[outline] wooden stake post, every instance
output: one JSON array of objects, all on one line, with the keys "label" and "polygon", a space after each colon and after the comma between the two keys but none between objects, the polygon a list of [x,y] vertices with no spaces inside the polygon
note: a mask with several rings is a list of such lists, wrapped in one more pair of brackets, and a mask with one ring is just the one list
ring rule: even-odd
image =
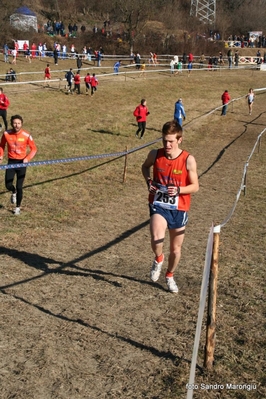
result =
[{"label": "wooden stake post", "polygon": [[207,320],[206,342],[205,347],[205,353],[204,366],[208,369],[212,369],[213,364],[214,360],[214,353],[216,333],[216,306],[217,290],[218,268],[218,259],[219,241],[220,225],[219,228],[219,232],[215,232],[216,228],[214,230],[213,250],[212,257],[211,267],[209,281],[208,311]]},{"label": "wooden stake post", "polygon": [[[127,182],[126,181],[127,164],[128,158],[128,154],[126,154],[125,157],[124,168],[123,179],[123,183]],[[128,153],[128,147],[126,147],[126,153]]]}]

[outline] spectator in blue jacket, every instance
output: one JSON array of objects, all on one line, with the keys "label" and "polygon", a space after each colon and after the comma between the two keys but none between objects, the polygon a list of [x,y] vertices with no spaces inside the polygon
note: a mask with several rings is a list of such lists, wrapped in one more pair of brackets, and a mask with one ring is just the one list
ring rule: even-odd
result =
[{"label": "spectator in blue jacket", "polygon": [[182,121],[186,119],[186,115],[184,107],[182,103],[182,98],[179,98],[177,102],[175,103],[174,118],[178,122],[181,127],[182,125]]},{"label": "spectator in blue jacket", "polygon": [[119,70],[119,68],[121,65],[121,61],[120,60],[118,61],[114,64],[114,74],[118,74]]}]

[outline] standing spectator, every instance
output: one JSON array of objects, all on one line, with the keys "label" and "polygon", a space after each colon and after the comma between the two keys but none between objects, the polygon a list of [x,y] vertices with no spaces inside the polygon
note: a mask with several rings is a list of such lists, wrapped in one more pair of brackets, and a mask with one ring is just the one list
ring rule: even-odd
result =
[{"label": "standing spectator", "polygon": [[184,51],[183,55],[182,60],[184,67],[186,65],[187,61],[187,55]]},{"label": "standing spectator", "polygon": [[15,40],[14,43],[14,47],[16,50],[18,55],[19,48],[19,44],[17,40]]},{"label": "standing spectator", "polygon": [[29,47],[25,52],[25,59],[29,61],[30,64],[31,62],[31,57],[32,59],[31,53]]},{"label": "standing spectator", "polygon": [[223,55],[222,52],[219,52],[219,61],[220,65],[224,65]]},{"label": "standing spectator", "polygon": [[[181,250],[185,234],[185,230],[188,220],[188,212],[190,208],[191,194],[196,193],[199,189],[197,170],[197,165],[194,157],[186,151],[178,147],[182,142],[182,127],[174,120],[164,124],[162,130],[163,148],[151,150],[148,155],[142,166],[142,173],[148,187],[149,197],[151,247],[155,257],[150,272],[150,279],[154,282],[158,281],[164,260],[164,255],[163,251],[166,231],[168,228],[170,240],[170,251],[165,278],[169,292],[178,293],[178,287],[174,279],[174,273],[178,266],[181,255]],[[153,168],[153,175],[151,178],[151,168]]]},{"label": "standing spectator", "polygon": [[73,94],[72,89],[72,85],[74,77],[74,74],[71,67],[70,69],[65,75],[66,81],[67,79],[68,92],[72,94]]},{"label": "standing spectator", "polygon": [[134,60],[135,60],[136,69],[140,70],[138,69],[140,69],[140,65],[141,57],[139,53],[136,53]]},{"label": "standing spectator", "polygon": [[47,48],[46,43],[47,42],[43,43],[43,47],[42,52],[43,50],[43,56],[45,57],[47,52]]},{"label": "standing spectator", "polygon": [[80,71],[78,70],[75,75],[74,78],[74,91],[78,93],[76,94],[81,94],[80,89],[80,81],[81,83]]},{"label": "standing spectator", "polygon": [[216,56],[214,56],[212,60],[212,64],[214,72],[215,71],[217,71],[218,63],[218,57]]},{"label": "standing spectator", "polygon": [[119,68],[121,65],[121,61],[120,60],[118,61],[114,64],[114,74],[117,74],[117,76],[119,72]]},{"label": "standing spectator", "polygon": [[6,63],[10,62],[9,61],[8,57],[9,53],[9,48],[7,44],[5,43],[3,47],[4,61]]},{"label": "standing spectator", "polygon": [[[11,118],[11,122],[12,130],[5,131],[2,136],[0,144],[0,162],[2,162],[6,143],[8,148],[8,164],[12,165],[21,163],[26,164],[35,156],[37,149],[32,136],[22,128],[23,122],[23,118],[19,115],[13,115]],[[11,197],[11,203],[15,205],[16,203],[16,207],[13,212],[16,216],[20,214],[20,208],[23,196],[23,184],[26,174],[26,167],[6,169],[5,178],[5,183],[6,189],[12,192]],[[12,184],[16,174],[16,187]],[[27,153],[28,148],[31,150]]]},{"label": "standing spectator", "polygon": [[[0,115],[2,118],[5,126],[5,130],[9,129],[8,128],[7,117],[7,110],[10,104],[8,97],[4,94],[3,89],[4,88],[0,88]],[[2,126],[0,123],[0,128],[1,130]]]},{"label": "standing spectator", "polygon": [[91,78],[91,96],[93,96],[95,91],[97,91],[97,87],[99,83],[97,77],[96,78],[95,74],[94,72]]},{"label": "standing spectator", "polygon": [[188,72],[188,76],[189,76],[192,70],[193,66],[193,65],[192,61],[189,61],[187,66]]},{"label": "standing spectator", "polygon": [[102,59],[103,56],[101,51],[99,49],[96,53],[96,59],[98,68],[99,67],[101,67],[101,63]]},{"label": "standing spectator", "polygon": [[[136,137],[138,137],[141,139],[142,139],[146,129],[146,125],[147,117],[150,113],[146,105],[146,99],[141,99],[141,101],[140,105],[137,106],[134,111],[133,114],[136,118],[136,120],[138,124],[138,128],[135,134]],[[141,137],[139,137],[139,133],[141,133],[140,136]]]},{"label": "standing spectator", "polygon": [[172,76],[174,74],[175,62],[173,58],[170,62],[170,72]]},{"label": "standing spectator", "polygon": [[60,43],[56,43],[56,45],[55,46],[58,52],[58,58],[60,58],[61,46],[61,44]]},{"label": "standing spectator", "polygon": [[54,61],[55,65],[58,65],[58,51],[57,47],[55,47],[53,53]]},{"label": "standing spectator", "polygon": [[75,58],[76,52],[74,44],[72,44],[70,50],[70,51],[72,58]]},{"label": "standing spectator", "polygon": [[151,52],[150,51],[150,56],[148,61],[149,63],[149,65],[154,63],[153,53]]},{"label": "standing spectator", "polygon": [[232,49],[229,49],[227,53],[228,61],[229,68],[232,68],[233,56]]},{"label": "standing spectator", "polygon": [[140,71],[140,75],[139,76],[144,78],[145,80],[146,76],[145,78],[146,69],[146,65],[144,60],[141,65]]},{"label": "standing spectator", "polygon": [[250,88],[248,94],[246,96],[247,100],[248,98],[248,103],[249,115],[251,115],[252,111],[253,104],[255,96],[254,92],[252,88]]},{"label": "standing spectator", "polygon": [[85,86],[86,94],[87,96],[89,92],[91,87],[91,78],[90,73],[87,73],[87,74],[84,78]]},{"label": "standing spectator", "polygon": [[34,59],[36,56],[36,51],[37,47],[35,43],[32,43],[31,50],[32,59]]},{"label": "standing spectator", "polygon": [[90,63],[91,61],[91,59],[93,51],[91,47],[89,46],[87,50],[87,58]]},{"label": "standing spectator", "polygon": [[87,56],[87,48],[85,45],[82,50],[82,55],[83,53],[82,59],[85,60],[86,60]]},{"label": "standing spectator", "polygon": [[81,55],[80,57],[79,55],[77,58],[77,68],[80,70],[82,67],[82,63],[83,65],[82,60]]},{"label": "standing spectator", "polygon": [[49,86],[49,85],[47,81],[48,80],[52,79],[51,78],[51,75],[50,64],[48,63],[45,69],[44,74],[44,81],[45,79],[44,86],[45,88],[45,83],[45,81],[48,88]]},{"label": "standing spectator", "polygon": [[66,54],[67,48],[65,44],[62,46],[62,59],[66,59]]},{"label": "standing spectator", "polygon": [[68,27],[69,35],[71,36],[73,31],[73,27],[71,23],[69,23]]},{"label": "standing spectator", "polygon": [[73,32],[76,38],[77,30],[78,32],[78,27],[76,23],[74,23],[73,28]]},{"label": "standing spectator", "polygon": [[182,126],[183,118],[184,120],[186,119],[186,115],[184,107],[182,102],[182,98],[179,98],[177,102],[175,104],[174,115],[174,119],[178,122],[180,126]]},{"label": "standing spectator", "polygon": [[179,60],[177,66],[177,71],[175,72],[175,76],[177,74],[181,74],[182,72],[183,65],[181,60]]},{"label": "standing spectator", "polygon": [[203,68],[205,59],[205,57],[204,53],[202,53],[199,59],[200,68]]},{"label": "standing spectator", "polygon": [[12,64],[15,64],[16,66],[17,54],[17,50],[15,47],[14,50],[13,48],[11,52],[13,59],[12,60]]},{"label": "standing spectator", "polygon": [[38,56],[39,60],[41,60],[43,47],[42,48],[42,43],[39,43],[38,48]]},{"label": "standing spectator", "polygon": [[208,60],[208,70],[212,70],[213,58],[211,55]]},{"label": "standing spectator", "polygon": [[235,63],[235,67],[238,67],[239,57],[238,50],[237,52],[236,50],[234,59]]},{"label": "standing spectator", "polygon": [[193,62],[194,58],[193,54],[190,52],[189,51],[188,58],[188,62]]},{"label": "standing spectator", "polygon": [[230,100],[230,96],[228,90],[225,90],[221,97],[222,103],[223,104],[221,116],[225,116],[227,111],[228,104]]},{"label": "standing spectator", "polygon": [[24,55],[26,52],[29,48],[29,47],[26,41],[23,43],[23,47]]}]

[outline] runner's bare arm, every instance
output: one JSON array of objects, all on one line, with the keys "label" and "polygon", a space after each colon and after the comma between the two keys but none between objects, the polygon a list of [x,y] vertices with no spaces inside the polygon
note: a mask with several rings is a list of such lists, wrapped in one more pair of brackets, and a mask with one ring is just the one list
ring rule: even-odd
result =
[{"label": "runner's bare arm", "polygon": [[142,173],[145,180],[147,182],[148,179],[151,178],[150,173],[150,169],[153,165],[155,161],[156,157],[157,150],[151,150],[148,155],[146,159],[142,165]]},{"label": "runner's bare arm", "polygon": [[190,184],[184,187],[180,187],[180,193],[183,194],[189,194],[197,192],[199,190],[199,186],[197,170],[197,166],[195,158],[191,155],[189,155],[187,159],[187,167]]}]

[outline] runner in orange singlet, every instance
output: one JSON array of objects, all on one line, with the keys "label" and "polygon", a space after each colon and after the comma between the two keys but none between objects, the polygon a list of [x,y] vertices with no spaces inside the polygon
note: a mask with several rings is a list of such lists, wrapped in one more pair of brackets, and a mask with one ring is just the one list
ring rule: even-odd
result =
[{"label": "runner in orange singlet", "polygon": [[[197,192],[199,187],[196,162],[194,157],[186,151],[179,148],[179,146],[182,142],[182,128],[175,119],[164,124],[162,131],[163,148],[156,150],[151,150],[148,155],[142,166],[142,173],[147,183],[149,192],[150,222],[151,242],[151,246],[155,256],[150,273],[150,277],[152,281],[156,282],[159,278],[164,259],[163,246],[166,229],[169,229],[170,243],[170,252],[168,260],[168,266],[165,277],[169,292],[178,293],[178,288],[173,276],[179,262],[181,254],[181,248],[183,243],[185,231],[185,227],[188,221],[188,217],[187,213],[190,207],[191,194]],[[153,179],[151,177],[150,170],[153,166]]]},{"label": "runner in orange singlet", "polygon": [[[26,164],[35,156],[37,149],[31,135],[22,128],[23,122],[23,118],[19,115],[15,115],[11,117],[11,124],[12,128],[11,130],[7,130],[3,133],[0,144],[0,163],[2,163],[6,144],[8,148],[8,164],[16,165],[21,163],[25,164],[25,167],[13,167],[6,169],[5,178],[5,183],[7,190],[11,191],[11,203],[17,206],[16,207],[13,212],[16,216],[20,214],[20,207],[23,196],[23,184],[26,174]],[[16,175],[16,187],[12,184]]]}]

